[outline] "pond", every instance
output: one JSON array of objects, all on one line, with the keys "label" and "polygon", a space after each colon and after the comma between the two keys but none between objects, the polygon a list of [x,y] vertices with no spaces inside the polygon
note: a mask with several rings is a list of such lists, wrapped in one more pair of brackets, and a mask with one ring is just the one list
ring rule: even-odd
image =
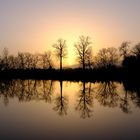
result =
[{"label": "pond", "polygon": [[140,94],[137,90],[133,90],[127,89],[127,87],[124,83],[120,82],[120,83],[111,81],[103,82],[77,82],[63,81],[41,80],[0,80],[0,139],[5,140],[9,140],[13,139],[18,140],[37,140],[35,139],[44,140],[58,139],[65,140],[78,140],[109,139],[107,140],[116,139],[140,139],[140,135],[139,131],[140,127]]}]

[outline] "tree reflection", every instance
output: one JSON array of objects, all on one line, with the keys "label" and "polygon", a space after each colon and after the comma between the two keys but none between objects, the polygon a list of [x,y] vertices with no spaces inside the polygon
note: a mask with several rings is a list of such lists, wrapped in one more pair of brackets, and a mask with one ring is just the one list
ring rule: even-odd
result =
[{"label": "tree reflection", "polygon": [[43,98],[44,98],[46,102],[51,103],[52,99],[52,96],[51,96],[53,92],[53,82],[54,81],[50,80],[49,81],[43,80]]},{"label": "tree reflection", "polygon": [[124,98],[121,98],[120,108],[121,108],[124,113],[131,113],[130,99],[129,99],[128,95],[128,91],[126,89],[124,96]]},{"label": "tree reflection", "polygon": [[106,81],[108,82],[104,82],[100,83],[98,87],[97,88],[96,98],[97,98],[101,105],[111,107],[116,107],[118,104],[119,97],[116,91],[117,86],[116,86],[114,82],[110,81]]},{"label": "tree reflection", "polygon": [[5,106],[7,106],[9,102],[9,98],[13,98],[14,96],[14,88],[15,90],[14,83],[16,81],[13,80],[10,82],[6,80],[2,81],[0,81],[0,97],[2,97],[3,101]]},{"label": "tree reflection", "polygon": [[131,100],[134,104],[136,107],[140,107],[140,89],[139,82],[137,81],[132,81],[134,80],[130,81],[124,81],[123,86],[124,84],[124,90],[129,92],[129,100]]},{"label": "tree reflection", "polygon": [[60,80],[60,95],[57,96],[55,100],[55,105],[56,105],[53,109],[58,112],[58,113],[60,116],[67,115],[68,104],[68,100],[66,96],[63,96],[63,82],[64,81]]},{"label": "tree reflection", "polygon": [[82,90],[80,90],[78,98],[78,104],[77,104],[75,109],[79,111],[80,113],[81,118],[88,118],[86,117],[90,118],[93,114],[93,96],[91,92],[92,91],[91,84],[90,82],[89,85],[85,83],[85,80],[82,84]]},{"label": "tree reflection", "polygon": [[131,99],[135,105],[136,107],[140,107],[140,97],[137,93],[133,93],[131,97]]},{"label": "tree reflection", "polygon": [[3,100],[5,105],[8,105],[9,101],[9,98],[12,98],[17,97],[20,103],[21,102],[28,102],[32,100],[44,100],[49,103],[51,102],[51,96],[53,92],[53,81],[49,80],[43,80],[45,81],[37,80],[8,80],[10,81],[6,80],[4,81],[0,81],[0,96]]},{"label": "tree reflection", "polygon": [[[118,88],[123,86],[121,85],[120,87],[117,83],[111,82],[113,81],[102,82],[95,84],[95,88],[96,92],[95,96],[93,96],[93,90],[94,84],[90,83],[86,83],[85,81],[80,84],[80,88],[81,88],[78,93],[77,102],[75,108],[75,110],[79,112],[82,119],[83,118],[90,118],[93,114],[93,101],[94,97],[99,101],[100,105],[102,105],[105,107],[117,107],[121,109],[124,113],[131,113],[134,106],[136,107],[140,107],[140,88],[139,83],[133,83],[133,81],[129,82],[125,82],[123,83],[124,87],[124,89],[122,89]],[[50,80],[33,80],[29,79],[25,80],[19,80],[21,79],[16,80],[12,79],[14,80],[0,80],[0,98],[6,107],[9,103],[11,98],[17,98],[19,102],[26,102],[35,101],[44,101],[47,103],[52,103],[52,99],[54,90],[54,81]],[[67,96],[64,96],[63,89],[63,82],[64,81],[60,80],[60,91],[58,95],[56,95],[56,97],[54,101],[55,105],[53,109],[54,110],[61,116],[67,115],[68,107],[68,100]],[[58,87],[56,87],[56,91],[58,91]]]}]

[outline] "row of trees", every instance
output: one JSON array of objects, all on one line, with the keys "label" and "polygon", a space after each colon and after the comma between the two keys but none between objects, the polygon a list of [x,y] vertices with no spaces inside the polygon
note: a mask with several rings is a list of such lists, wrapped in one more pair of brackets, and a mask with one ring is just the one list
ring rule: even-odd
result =
[{"label": "row of trees", "polygon": [[[133,64],[136,67],[138,67],[140,63],[140,43],[136,44],[134,47],[130,47],[130,42],[126,41],[123,42],[118,48],[118,49],[114,47],[107,48],[103,48],[99,50],[99,51],[95,57],[93,57],[92,48],[92,44],[90,40],[90,37],[81,36],[80,35],[79,40],[74,46],[76,51],[77,61],[78,61],[80,66],[85,70],[86,68],[90,69],[91,68],[110,68],[120,66],[126,67],[127,66],[131,68],[131,66],[129,63]],[[60,39],[59,41],[58,39],[58,43],[53,46],[56,50],[56,55],[60,60],[60,70],[62,70],[62,61],[66,56],[66,48],[67,48],[65,40]]]},{"label": "row of trees", "polygon": [[0,70],[15,69],[35,69],[40,68],[45,69],[54,67],[53,66],[53,64],[51,58],[51,54],[50,52],[46,52],[43,54],[35,54],[27,53],[29,52],[23,53],[19,52],[17,55],[17,56],[10,55],[8,49],[6,48],[5,47],[0,58]]},{"label": "row of trees", "polygon": [[[123,42],[119,48],[119,49],[113,47],[107,48],[103,48],[99,51],[95,57],[93,57],[92,48],[92,44],[89,36],[79,36],[79,41],[75,44],[75,48],[77,59],[79,66],[83,68],[84,71],[87,68],[107,68],[117,66],[121,64],[124,66],[129,64],[129,61],[132,61],[133,64],[135,60],[136,59],[140,58],[140,43],[136,44],[133,48],[131,47],[130,46],[130,42]],[[6,48],[5,47],[0,58],[0,70],[11,69],[35,69],[40,68],[44,69],[53,68],[53,64],[52,60],[51,53],[50,51],[46,52],[43,54],[38,54],[24,53],[18,52],[17,56],[9,55],[8,49]],[[54,48],[55,54],[58,59],[59,59],[60,65],[60,71],[62,71],[63,67],[63,59],[65,59],[67,55],[67,47],[66,40],[60,39],[52,46]],[[139,62],[140,61],[136,62],[139,63]]]}]

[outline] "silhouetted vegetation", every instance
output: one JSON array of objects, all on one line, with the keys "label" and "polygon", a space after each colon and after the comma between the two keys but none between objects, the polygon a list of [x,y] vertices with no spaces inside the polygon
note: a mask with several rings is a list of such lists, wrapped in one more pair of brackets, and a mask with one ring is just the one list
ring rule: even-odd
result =
[{"label": "silhouetted vegetation", "polygon": [[57,57],[60,59],[60,71],[62,71],[62,66],[63,68],[62,64],[64,63],[62,63],[64,58],[66,57],[67,53],[66,46],[67,48],[66,44],[66,40],[60,39],[59,39],[56,44],[53,45],[54,49],[55,47],[56,52],[55,52]]},{"label": "silhouetted vegetation", "polygon": [[99,51],[96,57],[96,64],[98,68],[103,69],[110,69],[114,67],[117,67],[118,63],[118,59],[119,59],[117,51],[117,49],[112,47],[113,48],[104,48],[100,50]]},{"label": "silhouetted vegetation", "polygon": [[53,63],[51,57],[51,52],[49,51],[50,52],[46,52],[40,56],[42,56],[42,65],[43,69],[52,69],[53,67]]},{"label": "silhouetted vegetation", "polygon": [[130,49],[128,48],[130,48],[129,44],[131,43],[127,41],[124,41],[119,48],[120,56],[122,56],[124,60],[130,53]]},{"label": "silhouetted vegetation", "polygon": [[122,66],[125,73],[125,75],[129,76],[126,78],[129,79],[134,79],[138,80],[139,79],[140,65],[140,43],[139,43],[135,45],[131,51],[131,54],[127,55],[122,62]]},{"label": "silhouetted vegetation", "polygon": [[[63,68],[63,59],[67,56],[67,51],[66,40],[60,39],[52,46],[55,50],[54,55],[51,51],[47,51],[42,54],[34,54],[27,52],[20,52],[16,55],[11,55],[7,48],[4,48],[1,54],[0,59],[0,77],[4,79],[10,78],[39,79],[72,80],[77,80],[75,81],[82,80],[88,81],[103,80],[114,80],[118,81],[131,79],[135,79],[139,80],[140,62],[140,42],[133,47],[131,47],[129,42],[125,41],[121,45],[118,49],[114,47],[100,49],[96,56],[93,56],[92,52],[93,48],[92,49],[90,38],[84,36],[80,36],[79,41],[75,45],[75,49],[77,53],[77,60],[79,64],[80,68]],[[60,69],[57,69],[52,59],[52,55],[56,56],[60,62]],[[60,73],[61,70],[61,75]]]},{"label": "silhouetted vegetation", "polygon": [[81,65],[84,71],[86,67],[87,67],[91,68],[92,62],[92,50],[90,45],[91,45],[90,39],[87,35],[87,37],[81,36],[79,37],[79,41],[76,45],[75,43],[75,47],[77,52],[77,59],[80,65],[80,67]]}]

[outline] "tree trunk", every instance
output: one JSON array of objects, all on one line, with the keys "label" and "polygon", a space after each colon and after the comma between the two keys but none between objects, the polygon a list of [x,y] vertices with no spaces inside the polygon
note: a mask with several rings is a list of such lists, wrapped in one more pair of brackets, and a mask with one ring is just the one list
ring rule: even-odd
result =
[{"label": "tree trunk", "polygon": [[60,72],[62,72],[62,57],[60,57]]},{"label": "tree trunk", "polygon": [[83,70],[85,70],[85,60],[83,58]]}]

